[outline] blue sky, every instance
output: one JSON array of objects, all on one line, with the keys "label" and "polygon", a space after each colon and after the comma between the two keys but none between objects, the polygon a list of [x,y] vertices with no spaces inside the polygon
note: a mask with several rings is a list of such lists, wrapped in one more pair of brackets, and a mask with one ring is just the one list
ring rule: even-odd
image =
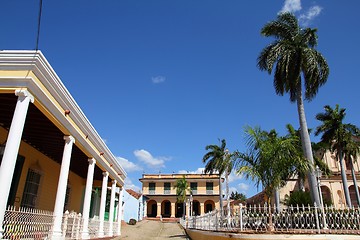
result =
[{"label": "blue sky", "polygon": [[[358,58],[360,54],[360,22],[358,16],[360,1],[350,0],[345,2],[320,0],[314,1],[292,0],[288,1],[192,0],[65,0],[43,2],[40,42],[39,47],[81,108],[128,173],[127,186],[137,189],[141,187],[139,179],[143,173],[198,172],[204,166],[201,161],[207,144],[219,144],[218,139],[227,139],[229,151],[245,151],[243,130],[245,125],[258,126],[266,130],[275,129],[284,135],[287,122],[299,127],[296,105],[289,102],[288,96],[276,96],[271,76],[256,69],[256,59],[261,50],[273,40],[260,36],[260,30],[265,23],[274,19],[280,11],[293,11],[300,19],[303,26],[318,28],[319,44],[317,48],[326,58],[330,67],[330,74],[327,84],[320,89],[316,98],[305,106],[309,128],[314,128],[319,124],[315,119],[315,115],[323,110],[325,104],[333,106],[337,103],[348,110],[346,121],[360,126]],[[0,5],[0,22],[1,28],[0,49],[35,49],[39,0],[1,0]],[[259,189],[240,176],[231,175],[231,188],[252,197]],[[312,136],[313,142],[318,139]]]}]

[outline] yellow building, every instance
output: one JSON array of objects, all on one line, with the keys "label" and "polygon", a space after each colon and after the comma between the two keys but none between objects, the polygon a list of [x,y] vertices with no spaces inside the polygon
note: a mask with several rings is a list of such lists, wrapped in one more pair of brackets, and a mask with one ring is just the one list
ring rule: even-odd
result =
[{"label": "yellow building", "polygon": [[[78,236],[85,238],[92,237],[89,228],[89,218],[97,216],[97,237],[120,235],[120,225],[104,222],[105,217],[106,202],[110,202],[109,214],[108,218],[112,220],[122,216],[115,214],[117,204],[115,196],[118,188],[123,186],[126,174],[113,154],[96,131],[40,51],[0,51],[0,184],[0,222],[7,222],[7,214],[17,214],[18,218],[24,217],[27,222],[17,223],[23,225],[21,232],[16,232],[20,238],[33,238],[31,230],[26,230],[27,224],[34,229],[39,223],[33,222],[37,219],[33,216],[35,212],[45,211],[51,222],[47,223],[44,218],[38,217],[43,223],[41,227],[44,231],[37,234],[46,234],[52,239],[64,239],[63,224],[65,211],[81,213],[81,228]],[[5,228],[10,226],[0,224],[0,238],[14,230],[9,228],[7,233]],[[6,210],[8,205],[25,208],[33,210],[27,212],[22,210],[10,211]],[[118,213],[122,212],[120,203]]]},{"label": "yellow building", "polygon": [[142,190],[143,194],[147,200],[144,206],[144,212],[147,217],[178,218],[183,215],[183,203],[177,203],[177,198],[175,186],[177,180],[185,177],[191,190],[192,195],[189,194],[186,205],[187,207],[186,211],[188,215],[189,210],[192,209],[192,215],[200,215],[211,211],[215,209],[219,209],[219,174],[143,174],[143,176],[140,180],[142,183]]},{"label": "yellow building", "polygon": [[[322,196],[324,204],[330,204],[337,208],[347,207],[346,203],[343,184],[342,181],[340,163],[336,158],[335,154],[330,152],[331,151],[326,151],[322,159],[327,165],[331,172],[331,176],[326,176],[323,174],[318,180],[317,186],[321,189]],[[355,189],[351,173],[351,164],[347,161],[343,160],[347,181],[347,187],[350,195],[351,205],[355,207],[359,206],[357,201]],[[294,191],[299,190],[299,183],[298,179],[294,178],[295,179],[290,179],[284,187],[280,189],[279,194],[280,201],[284,200],[286,195],[290,195]],[[359,191],[360,181],[360,157],[352,161],[354,169],[355,174],[357,181],[356,181]],[[246,200],[248,204],[253,204],[264,203],[264,196],[263,192],[262,192]],[[308,181],[305,181],[305,190],[309,191]],[[275,197],[273,197],[272,202],[275,203]],[[318,157],[322,157],[319,154]]]}]

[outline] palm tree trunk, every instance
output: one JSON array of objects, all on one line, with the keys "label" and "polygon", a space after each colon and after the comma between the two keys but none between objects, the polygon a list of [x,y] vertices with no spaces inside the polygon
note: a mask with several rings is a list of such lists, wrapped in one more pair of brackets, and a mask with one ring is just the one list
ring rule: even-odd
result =
[{"label": "palm tree trunk", "polygon": [[223,209],[222,194],[222,188],[221,184],[222,186],[221,179],[221,174],[219,174],[219,194],[220,198],[219,199],[220,203],[219,201],[220,205],[220,215],[222,218],[223,214]]},{"label": "palm tree trunk", "polygon": [[350,159],[351,169],[351,170],[353,181],[354,186],[356,195],[356,199],[357,199],[358,206],[360,206],[360,197],[359,190],[357,185],[357,181],[354,168],[352,158]]},{"label": "palm tree trunk", "polygon": [[275,193],[275,199],[276,209],[279,213],[280,211],[280,195],[279,188],[276,188]]},{"label": "palm tree trunk", "polygon": [[350,208],[351,208],[351,203],[349,191],[347,182],[347,178],[344,166],[344,162],[342,150],[340,149],[338,149],[339,163],[340,161],[341,174],[343,185],[343,189],[347,206]]},{"label": "palm tree trunk", "polygon": [[226,187],[227,203],[227,213],[228,223],[230,223],[230,215],[231,217],[230,210],[230,203],[229,188],[228,177],[229,175],[227,171],[225,176],[226,180]]},{"label": "palm tree trunk", "polygon": [[313,202],[315,202],[317,206],[320,206],[319,192],[318,191],[316,178],[314,170],[314,163],[311,144],[310,137],[308,131],[307,123],[305,114],[304,105],[302,94],[302,89],[301,82],[299,79],[298,83],[297,92],[297,105],[299,118],[301,139],[303,151],[305,157],[310,163],[310,168],[308,174],[308,178],[310,190]]}]

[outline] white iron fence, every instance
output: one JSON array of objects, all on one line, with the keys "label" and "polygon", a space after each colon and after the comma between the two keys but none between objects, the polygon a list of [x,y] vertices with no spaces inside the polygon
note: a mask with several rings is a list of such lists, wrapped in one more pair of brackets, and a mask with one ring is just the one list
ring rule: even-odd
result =
[{"label": "white iron fence", "polygon": [[232,209],[229,213],[226,211],[221,212],[216,210],[201,216],[195,216],[187,218],[180,222],[184,228],[218,231],[237,232],[261,232],[298,233],[313,233],[360,234],[360,208],[342,209],[336,209],[332,207],[324,207],[324,210],[315,206],[300,206],[283,208],[281,211],[277,210],[276,207],[260,206],[244,206],[240,204],[237,209]]},{"label": "white iron fence", "polygon": [[[3,224],[4,233],[3,234],[3,239],[47,239],[51,232],[54,219],[53,212],[35,209],[23,208],[17,209],[14,207],[9,207],[5,213]],[[83,219],[80,213],[70,212],[66,211],[64,214],[62,224],[62,234],[65,239],[81,239],[81,232],[83,224]],[[114,222],[104,221],[103,227],[105,236],[116,236],[117,234],[118,222]],[[96,238],[99,232],[100,220],[95,218],[93,219],[89,219],[88,227],[90,238]],[[109,232],[111,228],[112,223],[112,233]]]}]

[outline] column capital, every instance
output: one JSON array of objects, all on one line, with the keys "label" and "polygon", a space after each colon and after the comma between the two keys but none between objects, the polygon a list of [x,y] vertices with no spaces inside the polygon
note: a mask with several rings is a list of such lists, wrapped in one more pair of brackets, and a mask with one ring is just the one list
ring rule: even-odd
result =
[{"label": "column capital", "polygon": [[117,180],[113,179],[115,180],[112,180],[112,184],[116,185],[117,184]]},{"label": "column capital", "polygon": [[108,177],[109,175],[109,173],[105,171],[101,174],[103,174],[103,177]]},{"label": "column capital", "polygon": [[17,89],[19,90],[15,90],[15,95],[19,97],[29,97],[29,98],[32,103],[34,102],[34,98],[33,96],[28,90],[24,89]]},{"label": "column capital", "polygon": [[96,164],[96,160],[93,158],[89,158],[88,161],[89,165]]},{"label": "column capital", "polygon": [[70,143],[71,142],[75,143],[75,138],[70,135],[66,135],[62,138],[64,139],[66,143]]}]

